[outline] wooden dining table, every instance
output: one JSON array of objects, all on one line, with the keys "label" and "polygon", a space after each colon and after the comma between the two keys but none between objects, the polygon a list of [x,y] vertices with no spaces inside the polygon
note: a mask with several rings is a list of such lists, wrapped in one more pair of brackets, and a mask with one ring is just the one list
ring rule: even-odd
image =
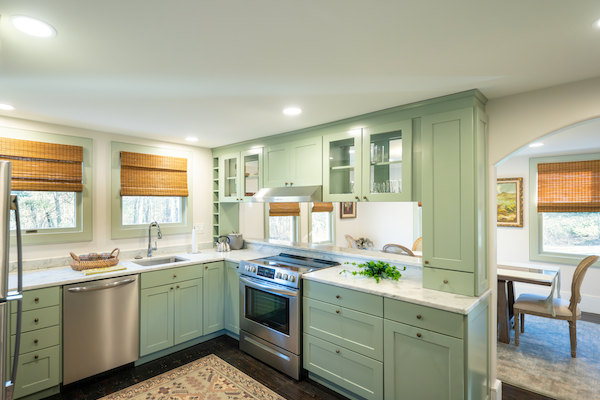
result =
[{"label": "wooden dining table", "polygon": [[519,282],[552,287],[560,293],[560,268],[544,266],[545,267],[532,266],[497,264],[498,298],[498,341],[505,343],[510,343],[510,330],[513,326],[513,306],[515,301],[514,294],[514,282]]}]

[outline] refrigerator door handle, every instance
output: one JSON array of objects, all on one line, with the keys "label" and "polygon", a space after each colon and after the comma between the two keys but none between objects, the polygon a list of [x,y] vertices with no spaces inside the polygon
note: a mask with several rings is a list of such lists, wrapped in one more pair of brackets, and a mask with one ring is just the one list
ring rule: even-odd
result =
[{"label": "refrigerator door handle", "polygon": [[13,400],[14,388],[16,378],[19,359],[22,322],[22,304],[23,280],[22,276],[23,272],[22,261],[22,241],[20,223],[20,218],[17,199],[17,195],[11,195],[10,208],[15,211],[16,233],[18,263],[18,294],[11,297],[17,301],[17,312],[16,331],[14,357],[10,381],[5,384],[5,400]]}]

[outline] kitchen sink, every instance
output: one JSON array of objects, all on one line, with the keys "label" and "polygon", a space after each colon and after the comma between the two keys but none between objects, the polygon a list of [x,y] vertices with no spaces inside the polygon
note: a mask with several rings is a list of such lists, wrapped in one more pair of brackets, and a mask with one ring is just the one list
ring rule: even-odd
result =
[{"label": "kitchen sink", "polygon": [[155,258],[157,259],[152,258],[141,261],[131,261],[134,263],[141,266],[156,266],[180,262],[186,262],[190,260],[184,258],[178,257],[169,257],[167,258]]}]

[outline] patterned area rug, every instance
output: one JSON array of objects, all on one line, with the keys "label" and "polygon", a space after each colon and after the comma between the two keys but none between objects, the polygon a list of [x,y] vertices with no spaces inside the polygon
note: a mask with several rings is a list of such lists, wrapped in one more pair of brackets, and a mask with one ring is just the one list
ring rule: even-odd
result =
[{"label": "patterned area rug", "polygon": [[187,364],[163,374],[117,392],[103,398],[102,400],[127,400],[131,399],[140,400],[234,400],[286,400],[214,355],[210,355],[198,360]]},{"label": "patterned area rug", "polygon": [[525,320],[525,333],[520,335],[520,343],[517,348],[514,343],[514,330],[511,330],[511,344],[498,343],[497,375],[500,381],[559,400],[595,400],[600,399],[600,333],[600,325],[581,321],[577,321],[577,336],[578,340],[577,359],[570,356],[570,344],[568,322],[526,315]]}]

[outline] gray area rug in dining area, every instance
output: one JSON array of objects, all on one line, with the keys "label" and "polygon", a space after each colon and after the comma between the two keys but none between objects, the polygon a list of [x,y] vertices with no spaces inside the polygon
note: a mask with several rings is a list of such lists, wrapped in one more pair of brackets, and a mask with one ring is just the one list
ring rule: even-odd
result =
[{"label": "gray area rug in dining area", "polygon": [[577,358],[571,358],[568,322],[529,315],[525,315],[525,333],[520,335],[520,346],[515,346],[513,329],[511,331],[509,344],[498,342],[497,377],[503,382],[559,400],[596,400],[600,398],[600,325],[581,321],[577,321],[577,335],[578,341]]}]

